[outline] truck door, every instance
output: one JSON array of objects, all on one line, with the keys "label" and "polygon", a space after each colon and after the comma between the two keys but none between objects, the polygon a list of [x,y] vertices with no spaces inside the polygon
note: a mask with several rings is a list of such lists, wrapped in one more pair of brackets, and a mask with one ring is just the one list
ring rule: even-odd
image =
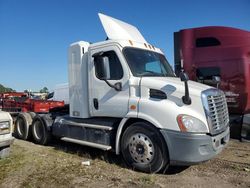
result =
[{"label": "truck door", "polygon": [[[109,46],[96,49],[92,49],[90,54],[89,77],[89,90],[90,94],[89,98],[90,100],[89,102],[90,106],[91,116],[96,116],[119,117],[123,117],[127,114],[128,110],[129,94],[129,73],[127,65],[125,60],[120,50],[117,46]],[[94,58],[93,55],[100,53],[102,57],[108,58],[110,74],[110,79],[106,80],[113,85],[120,82],[122,87],[121,91],[118,91],[111,87],[103,80],[101,78],[98,71],[99,70],[98,65],[98,58]]]}]

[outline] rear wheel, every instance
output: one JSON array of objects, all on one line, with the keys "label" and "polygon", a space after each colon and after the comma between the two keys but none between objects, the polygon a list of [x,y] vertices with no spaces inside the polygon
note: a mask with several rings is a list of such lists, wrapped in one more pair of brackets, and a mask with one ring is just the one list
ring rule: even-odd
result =
[{"label": "rear wheel", "polygon": [[32,129],[31,129],[33,137],[35,143],[42,145],[47,145],[49,142],[51,138],[51,134],[47,129],[47,127],[45,123],[42,118],[43,117],[41,117],[37,115],[34,119],[32,125]]},{"label": "rear wheel", "polygon": [[34,112],[29,112],[30,115],[32,119],[36,116],[36,113]]},{"label": "rear wheel", "polygon": [[122,137],[121,144],[121,148],[124,159],[128,165],[137,170],[149,173],[156,173],[166,167],[169,162],[166,144],[162,138],[158,130],[152,127],[149,123],[143,122],[137,122],[128,127],[125,131]]},{"label": "rear wheel", "polygon": [[25,140],[29,139],[31,134],[30,133],[30,126],[32,122],[32,116],[31,118],[30,114],[26,113],[21,113],[17,116],[16,123],[14,132],[17,137],[21,139]]}]

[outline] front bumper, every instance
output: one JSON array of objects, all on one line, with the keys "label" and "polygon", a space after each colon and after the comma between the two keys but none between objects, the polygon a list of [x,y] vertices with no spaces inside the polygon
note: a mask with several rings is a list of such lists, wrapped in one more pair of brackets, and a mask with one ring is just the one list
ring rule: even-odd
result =
[{"label": "front bumper", "polygon": [[10,136],[11,137],[1,139],[0,137],[0,149],[2,147],[6,147],[11,145],[14,141],[14,137]]},{"label": "front bumper", "polygon": [[214,136],[210,136],[205,134],[201,134],[187,133],[181,132],[162,129],[160,130],[167,144],[169,153],[170,164],[175,165],[189,165],[196,164],[201,162],[206,161],[212,158],[222,151],[222,150],[227,144],[229,140],[229,134],[230,132],[228,127],[226,130],[218,135]]}]

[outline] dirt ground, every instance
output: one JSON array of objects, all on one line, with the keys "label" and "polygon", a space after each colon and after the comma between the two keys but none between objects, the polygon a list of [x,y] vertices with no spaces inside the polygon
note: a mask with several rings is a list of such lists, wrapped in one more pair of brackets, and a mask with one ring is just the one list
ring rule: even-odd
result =
[{"label": "dirt ground", "polygon": [[[220,187],[250,187],[250,143],[242,143],[236,140],[231,140],[227,148],[215,158],[207,162],[194,166],[192,166],[182,171],[177,168],[173,168],[165,174],[147,174],[133,171],[133,170],[126,168],[120,156],[117,156],[111,153],[58,141],[48,146],[44,146],[36,145],[30,142],[15,140],[10,157],[0,161],[0,187],[4,187],[8,188],[13,187],[92,187],[90,188],[101,187],[213,187],[211,188]],[[87,161],[91,161],[89,166],[81,164]]]}]

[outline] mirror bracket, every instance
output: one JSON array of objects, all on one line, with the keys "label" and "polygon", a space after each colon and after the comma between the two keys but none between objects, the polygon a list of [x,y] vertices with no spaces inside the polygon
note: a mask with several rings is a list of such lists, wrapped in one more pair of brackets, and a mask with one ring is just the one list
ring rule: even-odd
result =
[{"label": "mirror bracket", "polygon": [[189,93],[188,82],[189,78],[187,74],[184,72],[180,72],[180,76],[179,74],[181,81],[185,82],[184,83],[185,89],[185,94],[182,98],[183,103],[189,105],[191,104],[191,99]]},{"label": "mirror bracket", "polygon": [[114,85],[112,84],[108,81],[104,79],[103,81],[105,81],[109,87],[110,86],[112,88],[113,88],[117,91],[121,91],[122,89],[122,83],[120,82],[115,83]]}]

